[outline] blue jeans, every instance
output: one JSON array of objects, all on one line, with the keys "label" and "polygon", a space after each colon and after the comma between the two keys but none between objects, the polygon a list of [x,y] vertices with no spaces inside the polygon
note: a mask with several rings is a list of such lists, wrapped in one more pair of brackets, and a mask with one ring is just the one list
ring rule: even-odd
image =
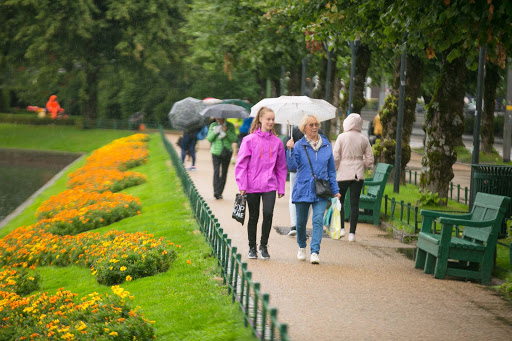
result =
[{"label": "blue jeans", "polygon": [[313,227],[311,245],[310,244],[311,253],[315,253],[319,254],[323,231],[323,219],[328,201],[329,199],[319,198],[319,201],[311,203],[309,202],[296,202],[297,228],[297,241],[300,248],[306,248],[307,244],[306,226],[308,217],[309,208],[311,205],[313,211],[312,218],[312,223]]}]

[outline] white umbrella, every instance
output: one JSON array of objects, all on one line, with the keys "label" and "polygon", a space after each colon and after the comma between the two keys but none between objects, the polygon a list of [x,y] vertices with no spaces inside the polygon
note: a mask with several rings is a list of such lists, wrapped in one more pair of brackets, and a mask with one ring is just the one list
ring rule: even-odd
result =
[{"label": "white umbrella", "polygon": [[302,118],[303,117],[309,114],[315,115],[320,122],[323,121],[335,118],[336,108],[325,100],[312,98],[305,96],[281,96],[277,98],[265,98],[254,105],[251,109],[251,116],[255,117],[260,109],[263,107],[267,107],[273,110],[275,114],[275,123],[294,125],[299,125]]}]

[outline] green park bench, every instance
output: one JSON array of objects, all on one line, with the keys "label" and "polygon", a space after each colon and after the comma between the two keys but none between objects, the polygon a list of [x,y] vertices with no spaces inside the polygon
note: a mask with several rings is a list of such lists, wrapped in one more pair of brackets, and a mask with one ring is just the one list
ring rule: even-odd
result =
[{"label": "green park bench", "polygon": [[[362,193],[360,196],[359,207],[360,211],[358,221],[363,222],[369,222],[377,226],[380,224],[380,212],[383,195],[387,180],[393,167],[394,166],[384,163],[377,163],[373,176],[370,178],[365,178]],[[347,191],[344,203],[344,219],[348,220],[350,216],[350,191]]]},{"label": "green park bench", "polygon": [[[443,279],[446,275],[479,280],[484,284],[490,283],[499,231],[511,198],[479,192],[476,195],[471,212],[464,214],[453,214],[436,211],[423,210],[419,211],[423,218],[421,230],[418,235],[417,248],[417,254],[415,264],[415,268],[424,268],[424,272],[428,274],[434,274],[434,278]],[[433,225],[434,221],[438,221],[441,225],[441,233],[437,234]],[[458,228],[454,234],[454,226]]]}]

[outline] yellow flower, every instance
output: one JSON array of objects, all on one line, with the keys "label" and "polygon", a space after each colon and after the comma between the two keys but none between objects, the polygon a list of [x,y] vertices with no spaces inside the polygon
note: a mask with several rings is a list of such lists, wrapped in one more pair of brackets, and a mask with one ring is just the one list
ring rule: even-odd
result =
[{"label": "yellow flower", "polygon": [[127,276],[126,277],[126,281],[132,281],[132,277],[129,275]]},{"label": "yellow flower", "polygon": [[120,271],[125,271],[127,268],[124,266],[123,265],[120,269]]},{"label": "yellow flower", "polygon": [[113,330],[112,332],[108,334],[111,336],[118,336],[118,333],[114,331]]}]

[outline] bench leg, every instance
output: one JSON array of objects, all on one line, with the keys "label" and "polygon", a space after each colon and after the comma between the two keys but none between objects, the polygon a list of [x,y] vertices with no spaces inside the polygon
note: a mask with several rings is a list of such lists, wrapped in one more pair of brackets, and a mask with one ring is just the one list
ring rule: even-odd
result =
[{"label": "bench leg", "polygon": [[426,253],[424,250],[418,248],[415,262],[415,268],[419,269],[425,267]]},{"label": "bench leg", "polygon": [[[494,257],[485,257],[484,255],[484,259],[481,265],[481,271],[480,269],[481,275],[481,283],[486,285],[491,283],[492,271],[494,264]],[[494,253],[495,252],[491,253],[494,254]]]},{"label": "bench leg", "polygon": [[424,273],[429,274],[433,274],[434,272],[436,262],[436,258],[434,255],[427,253],[426,256],[425,266],[424,269]]},{"label": "bench leg", "polygon": [[374,209],[372,213],[373,213],[373,225],[378,226],[380,225],[380,209],[378,210]]},{"label": "bench leg", "polygon": [[435,265],[434,276],[435,278],[440,279],[444,279],[446,276],[448,264],[448,260],[447,259],[442,257],[438,257]]}]

